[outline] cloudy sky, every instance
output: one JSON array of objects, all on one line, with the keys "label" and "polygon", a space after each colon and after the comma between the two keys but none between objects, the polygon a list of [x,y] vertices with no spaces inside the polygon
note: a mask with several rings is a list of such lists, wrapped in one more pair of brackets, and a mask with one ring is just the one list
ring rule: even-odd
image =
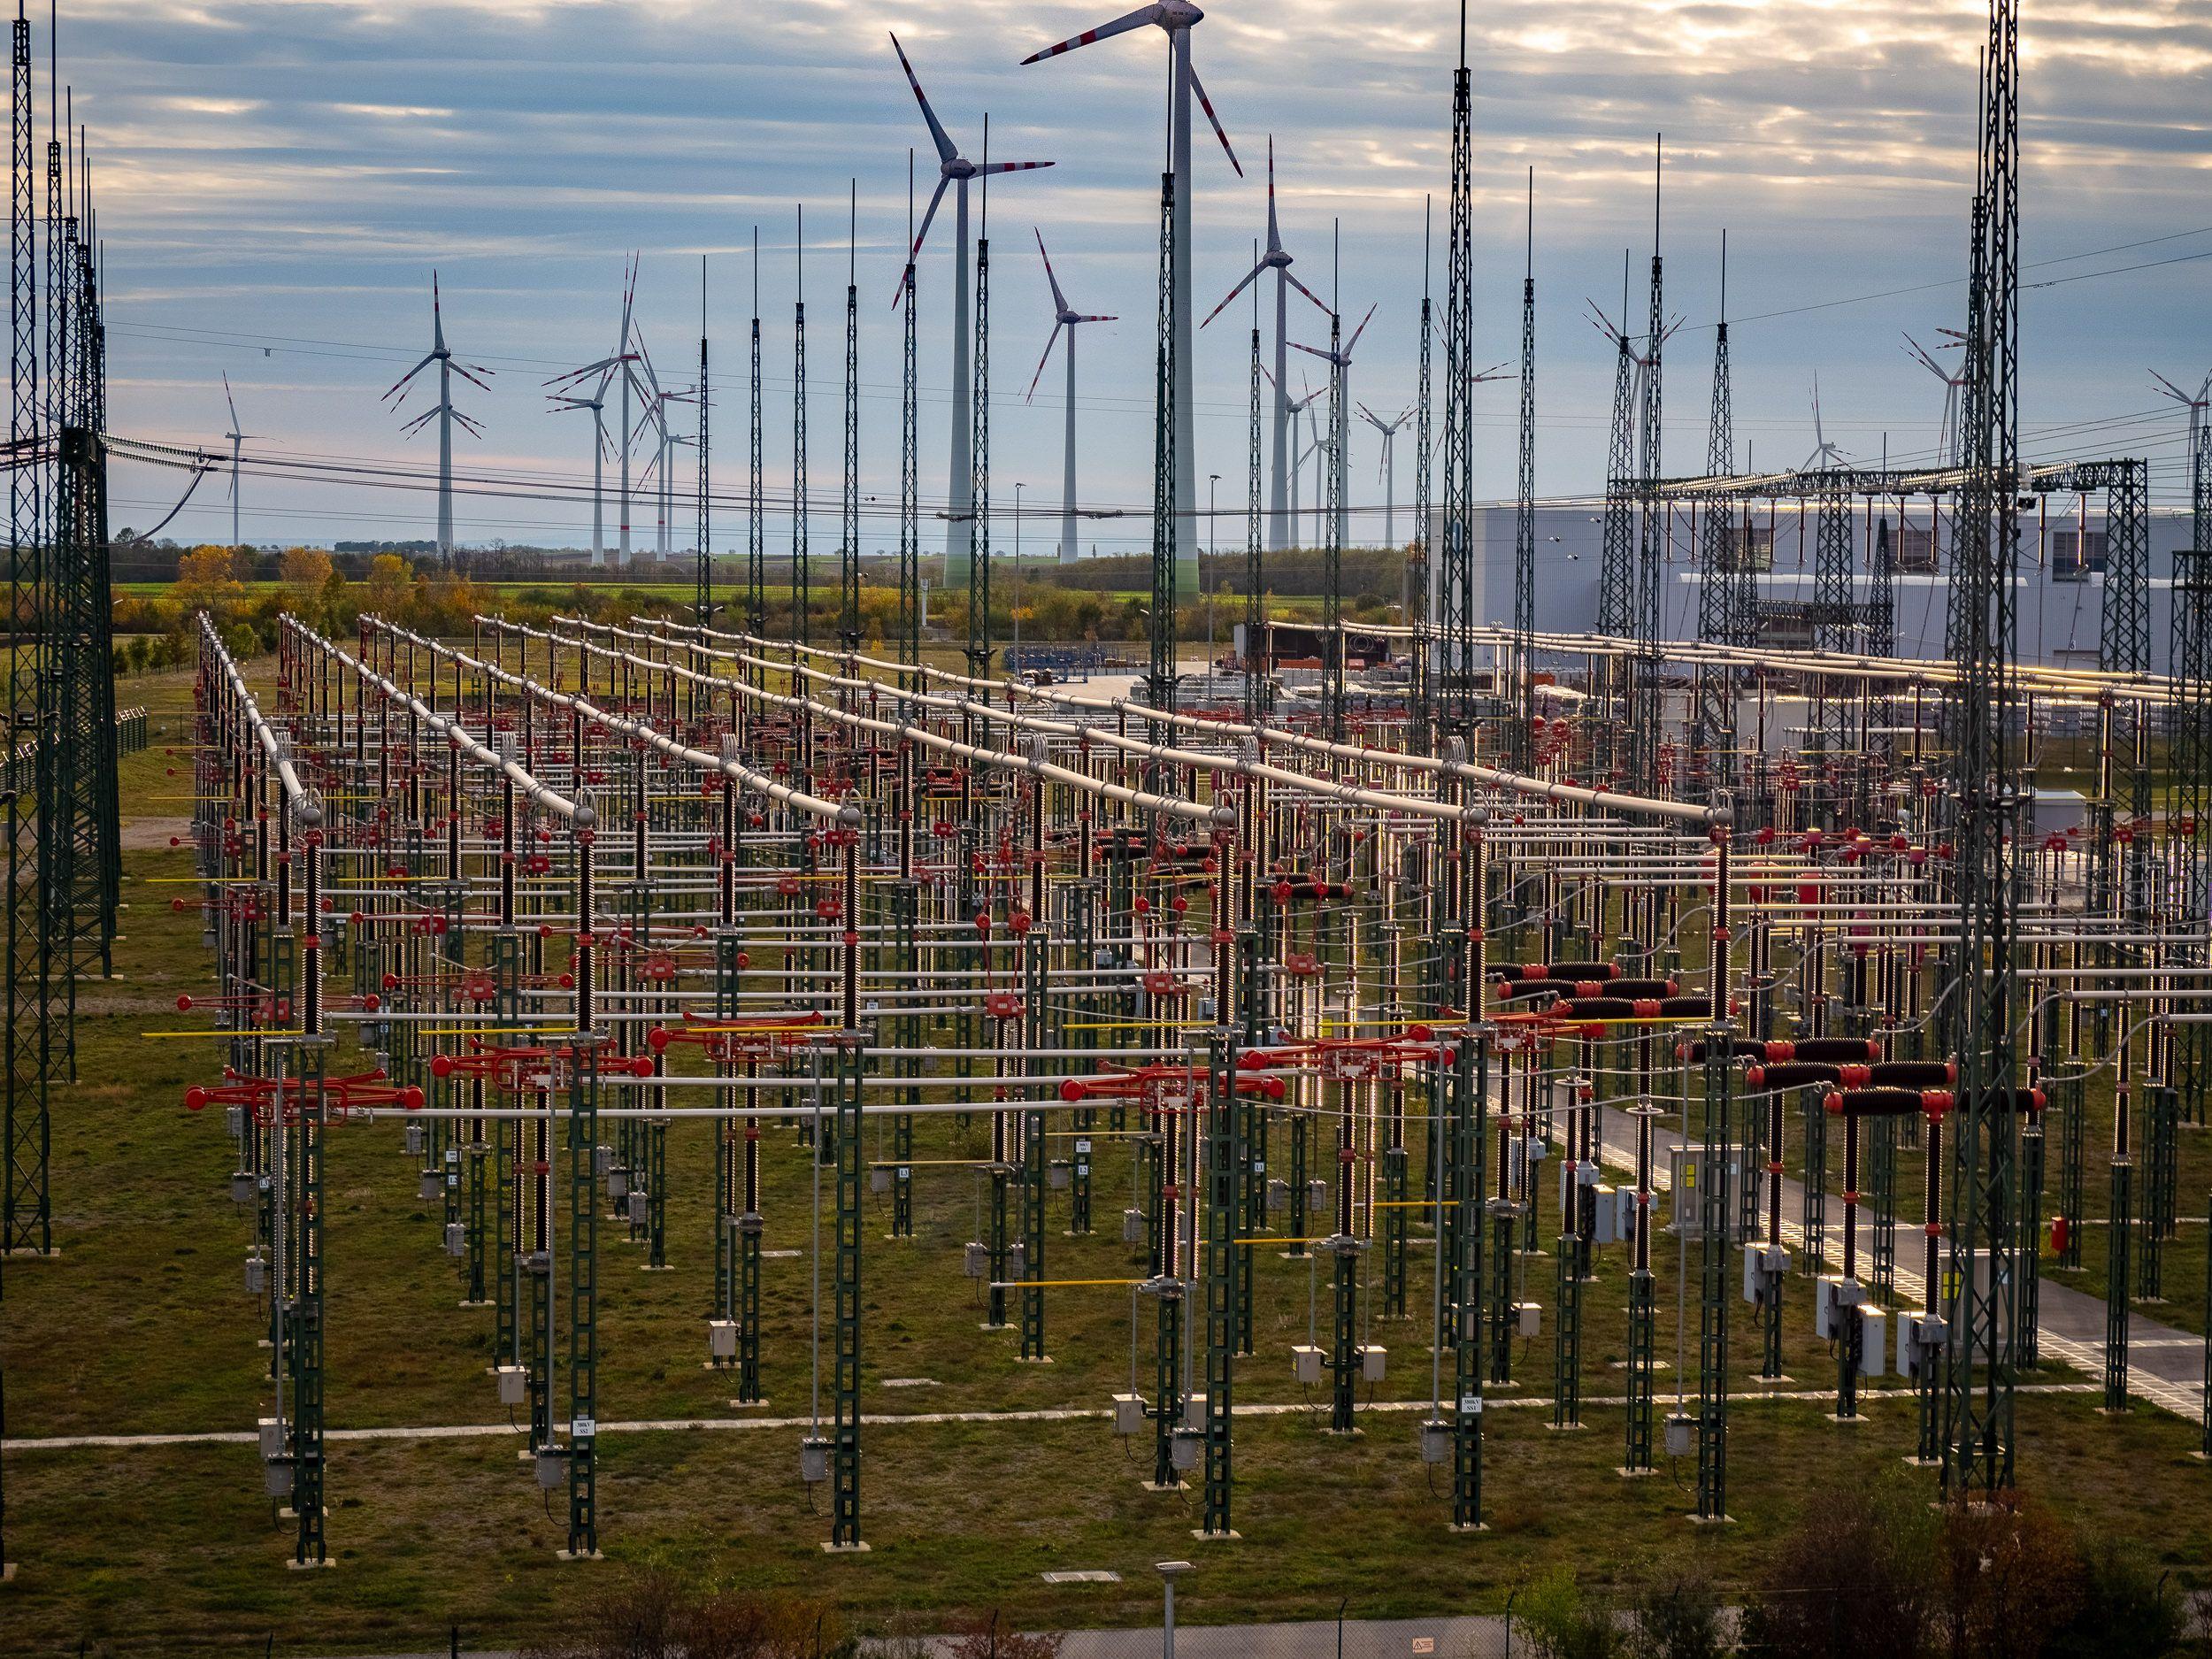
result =
[{"label": "cloudy sky", "polygon": [[[430,271],[441,273],[451,344],[496,375],[457,402],[486,426],[460,465],[573,484],[589,474],[588,417],[548,413],[543,380],[612,349],[624,258],[640,255],[639,319],[664,383],[695,380],[703,254],[715,361],[717,489],[743,489],[744,355],[757,226],[772,488],[789,480],[795,204],[804,203],[816,531],[833,544],[849,180],[857,180],[864,491],[896,491],[897,334],[892,302],[906,219],[908,149],[930,143],[886,33],[895,28],[941,116],[967,154],[999,157],[1055,161],[992,191],[994,471],[999,501],[1056,502],[1062,437],[1056,372],[1024,403],[1052,318],[1032,229],[1041,228],[1071,303],[1124,319],[1086,331],[1079,403],[1087,503],[1149,503],[1151,342],[1166,37],[1148,28],[1025,69],[1025,54],[1113,14],[1059,0],[79,0],[61,18],[62,71],[90,134],[110,281],[111,426],[129,436],[221,447],[227,372],[251,450],[432,465],[434,441],[406,438],[378,395],[428,346]],[[1979,8],[1969,0],[1490,0],[1469,19],[1475,93],[1479,363],[1517,354],[1525,174],[1535,169],[1540,489],[1576,494],[1598,485],[1612,363],[1584,303],[1618,307],[1625,250],[1644,311],[1654,134],[1664,132],[1666,302],[1684,320],[1666,362],[1669,463],[1701,468],[1724,227],[1739,437],[1757,465],[1795,464],[1811,449],[1815,375],[1827,436],[1855,458],[1931,451],[1944,390],[1901,347],[1961,322]],[[2024,412],[2037,456],[2149,454],[2159,498],[2181,498],[2183,425],[2147,371],[2193,384],[2212,357],[2212,9],[2178,0],[2030,0],[2023,37]],[[1331,228],[1340,223],[1343,311],[1377,310],[1352,373],[1356,397],[1390,413],[1413,401],[1425,197],[1446,191],[1455,8],[1440,0],[1220,0],[1195,32],[1195,60],[1246,170],[1240,180],[1210,141],[1195,164],[1196,289],[1208,310],[1245,269],[1263,225],[1265,144],[1275,137],[1285,238],[1308,285],[1329,295]],[[248,480],[242,532],[258,542],[428,535],[433,503],[418,490]],[[1200,336],[1198,465],[1241,503],[1248,314],[1238,308]],[[921,268],[924,503],[942,499],[950,336],[949,221],[933,233]],[[588,542],[589,503],[520,491],[458,503],[464,541]],[[1515,396],[1510,381],[1479,389],[1478,491],[1510,490]],[[157,519],[182,488],[179,475],[127,465],[114,480],[118,526]],[[1377,442],[1363,426],[1354,436],[1355,537],[1380,533]],[[229,506],[211,481],[170,533],[227,540]],[[1142,526],[1096,522],[1102,551],[1130,545]],[[717,545],[741,539],[741,511],[722,510]],[[1398,500],[1412,495],[1410,442],[1401,444]]]}]

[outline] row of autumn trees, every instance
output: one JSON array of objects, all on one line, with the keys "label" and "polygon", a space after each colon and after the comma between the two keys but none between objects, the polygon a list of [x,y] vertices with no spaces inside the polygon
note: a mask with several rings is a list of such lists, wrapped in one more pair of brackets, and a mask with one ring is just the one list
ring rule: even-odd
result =
[{"label": "row of autumn trees", "polygon": [[[349,634],[362,612],[375,612],[426,634],[450,637],[470,634],[473,612],[494,611],[540,626],[554,612],[597,618],[634,614],[688,615],[690,593],[680,582],[634,585],[606,579],[479,587],[453,572],[417,569],[401,554],[377,554],[359,580],[349,579],[322,549],[295,548],[279,557],[276,582],[251,580],[252,557],[229,547],[201,546],[180,555],[174,581],[154,591],[119,594],[113,611],[116,670],[127,674],[183,665],[192,659],[191,618],[203,610],[216,618],[234,655],[249,656],[275,649],[281,617],[289,612],[333,638]],[[1065,587],[1032,577],[1017,590],[1004,578],[994,584],[992,634],[1002,642],[1013,637],[1018,619],[1022,638],[1041,642],[1143,641],[1150,623],[1145,600],[1132,594]],[[860,591],[860,628],[865,649],[879,651],[895,644],[899,618],[896,589],[871,584]],[[1228,627],[1242,616],[1242,600],[1230,595],[1214,607],[1203,600],[1179,606],[1179,632],[1187,641],[1215,637],[1225,647]],[[806,603],[812,637],[826,641],[837,632],[840,599],[834,572],[817,565]],[[932,633],[958,638],[967,628],[966,594],[933,590],[928,596]],[[785,572],[767,595],[765,629],[779,635],[795,632],[795,600]],[[742,596],[736,586],[725,584],[717,595],[725,608]],[[1380,602],[1363,595],[1352,612],[1380,611]],[[720,626],[737,626],[731,611],[722,610]]]},{"label": "row of autumn trees", "polygon": [[174,582],[152,594],[119,594],[113,610],[116,669],[124,674],[178,666],[193,660],[192,618],[203,610],[215,618],[234,656],[274,649],[282,616],[289,613],[333,638],[349,634],[363,612],[373,612],[428,634],[451,636],[469,634],[472,613],[498,609],[525,620],[541,622],[553,612],[591,615],[676,611],[674,605],[635,591],[557,583],[490,595],[453,572],[419,571],[399,554],[380,554],[371,561],[365,577],[350,580],[320,549],[295,548],[280,555],[276,584],[248,582],[245,558],[230,547],[204,546],[182,554]]}]

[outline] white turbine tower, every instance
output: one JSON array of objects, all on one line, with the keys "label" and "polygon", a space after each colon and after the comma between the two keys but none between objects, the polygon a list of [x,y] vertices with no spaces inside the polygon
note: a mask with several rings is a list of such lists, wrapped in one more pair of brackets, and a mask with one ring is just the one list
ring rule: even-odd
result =
[{"label": "white turbine tower", "polygon": [[442,333],[442,305],[437,273],[433,272],[434,343],[431,351],[382,396],[396,411],[404,403],[407,388],[424,369],[435,363],[438,370],[438,400],[435,405],[411,419],[402,428],[403,435],[412,435],[435,419],[439,426],[439,483],[436,542],[441,563],[451,565],[454,549],[452,494],[452,426],[457,422],[473,437],[482,438],[481,426],[453,407],[449,381],[456,373],[480,389],[488,389],[480,375],[491,375],[491,370],[455,361]]},{"label": "white turbine tower", "polygon": [[[895,34],[890,37],[940,156],[940,177],[909,253],[908,269],[922,247],[946,189],[956,188],[956,263],[953,322],[953,378],[944,586],[951,590],[966,588],[972,504],[972,347],[969,183],[976,177],[1051,167],[1051,162],[987,162],[979,165],[963,157],[933,111]],[[907,280],[903,271],[892,303],[903,297]]]},{"label": "white turbine tower", "polygon": [[1239,177],[1242,168],[1191,64],[1191,30],[1205,13],[1188,0],[1161,0],[1033,54],[1022,62],[1032,64],[1152,24],[1165,32],[1170,45],[1169,151],[1173,179],[1171,336],[1174,353],[1176,587],[1179,596],[1194,596],[1198,588],[1195,505],[1194,326],[1191,291],[1193,202],[1190,105],[1194,93]]},{"label": "white turbine tower", "polygon": [[2193,503],[2200,487],[2200,474],[2212,465],[2212,422],[2208,422],[2208,411],[2212,411],[2212,371],[2208,371],[2195,393],[2189,393],[2154,370],[2151,373],[2161,394],[2182,405],[2188,414],[2188,463],[2191,468],[2191,486]]},{"label": "white turbine tower", "polygon": [[1281,381],[1271,373],[1267,376],[1286,407],[1290,430],[1291,447],[1297,452],[1288,455],[1287,480],[1287,511],[1290,523],[1291,546],[1299,545],[1301,517],[1300,479],[1305,459],[1310,450],[1298,446],[1296,437],[1297,419],[1322,393],[1309,389],[1302,398],[1290,399]]},{"label": "white turbine tower", "polygon": [[239,491],[241,449],[243,440],[257,435],[245,434],[242,430],[226,373],[222,378],[229,414],[231,429],[225,434],[232,448],[231,460],[230,495],[233,506],[233,534],[231,545],[234,548],[241,546]]},{"label": "white turbine tower", "polygon": [[556,411],[583,409],[592,411],[594,430],[593,521],[592,562],[595,568],[603,564],[603,460],[610,447],[603,416],[607,376],[603,376],[587,396],[558,392],[551,399]]},{"label": "white turbine tower", "polygon": [[[620,326],[615,353],[556,377],[544,384],[557,388],[554,401],[563,407],[592,408],[603,449],[605,442],[603,404],[608,386],[618,378],[621,384],[621,406],[619,556],[626,563],[629,548],[629,525],[631,415],[629,396],[634,387],[641,387],[634,367],[635,354],[630,348],[632,315],[638,262],[634,255],[626,269]],[[593,565],[604,565],[603,517],[599,472],[599,451],[595,452],[595,524]],[[573,393],[595,376],[598,378],[589,397],[578,397]]]},{"label": "white turbine tower", "polygon": [[1287,365],[1286,292],[1293,287],[1325,313],[1329,308],[1288,271],[1294,258],[1281,245],[1277,211],[1271,134],[1268,142],[1268,218],[1265,250],[1256,264],[1200,325],[1202,329],[1240,293],[1269,269],[1275,273],[1274,395],[1271,440],[1272,482],[1271,491],[1269,543],[1270,550],[1281,550],[1291,545],[1290,498],[1294,495],[1295,469],[1289,457],[1290,434],[1296,412],[1283,383]]},{"label": "white turbine tower", "polygon": [[[1339,411],[1353,407],[1349,389],[1349,372],[1354,350],[1377,306],[1373,304],[1348,340],[1335,350],[1293,342],[1294,348],[1321,358],[1332,369]],[[1347,544],[1344,538],[1348,500],[1347,465],[1349,443],[1341,433],[1331,446],[1335,450],[1331,458],[1336,479],[1337,508],[1335,524],[1340,548]]]},{"label": "white turbine tower", "polygon": [[1385,546],[1394,548],[1397,545],[1394,530],[1394,437],[1414,411],[1409,409],[1386,422],[1363,404],[1358,405],[1358,414],[1379,433],[1381,440],[1381,460],[1378,480],[1386,486],[1386,524]]},{"label": "white turbine tower", "polygon": [[1075,313],[1059,288],[1039,231],[1035,234],[1055,304],[1056,321],[1025,402],[1032,400],[1053,348],[1064,329],[1066,335],[1065,366],[1065,423],[1064,467],[1064,495],[1059,563],[1074,564],[1078,557],[1077,527],[1076,398],[1075,330],[1080,324],[1118,320],[1115,316]]},{"label": "white turbine tower", "polygon": [[[1929,350],[1908,334],[1904,335],[1909,355],[1943,383],[1946,388],[1941,426],[1938,444],[1937,463],[1939,467],[1953,468],[1959,464],[1959,421],[1962,391],[1967,379],[1963,362],[1955,373],[1944,368]],[[1964,335],[1946,328],[1939,332],[1951,338],[1935,349],[1939,351],[1958,349],[1964,344]]]},{"label": "white turbine tower", "polygon": [[[642,421],[649,421],[654,440],[654,457],[639,480],[641,485],[649,477],[654,481],[657,519],[655,549],[657,557],[664,557],[671,552],[673,504],[672,461],[673,449],[685,441],[673,431],[668,418],[669,405],[693,401],[694,389],[687,386],[666,391],[661,387],[641,332],[634,324],[631,338],[635,357],[644,372]],[[641,424],[640,435],[645,435],[646,427]]]}]

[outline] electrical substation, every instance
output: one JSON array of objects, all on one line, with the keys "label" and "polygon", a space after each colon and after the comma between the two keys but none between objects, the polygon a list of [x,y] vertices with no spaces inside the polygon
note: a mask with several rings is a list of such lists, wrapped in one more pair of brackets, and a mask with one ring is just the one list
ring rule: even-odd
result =
[{"label": "electrical substation", "polygon": [[[1599,521],[1594,626],[1539,629],[1535,277],[1521,288],[1519,492],[1509,583],[1472,533],[1475,158],[1463,28],[1440,302],[1422,301],[1419,468],[1402,618],[1356,625],[1344,614],[1341,478],[1314,519],[1326,538],[1318,625],[1267,615],[1262,328],[1249,327],[1248,580],[1230,657],[1198,666],[1177,634],[1193,480],[1187,251],[1177,171],[1161,175],[1149,659],[1118,680],[1011,672],[994,636],[988,225],[962,275],[967,572],[925,632],[914,265],[900,289],[904,332],[896,636],[872,649],[862,624],[856,280],[846,289],[837,626],[811,634],[804,557],[789,629],[775,630],[761,500],[762,346],[753,333],[744,581],[718,588],[703,554],[687,618],[560,615],[428,637],[373,611],[342,638],[285,619],[273,661],[198,624],[188,754],[193,864],[171,914],[197,915],[211,976],[174,1021],[211,1038],[181,1105],[231,1148],[224,1273],[267,1356],[257,1459],[296,1566],[329,1564],[343,1526],[332,1456],[333,1193],[368,1187],[430,1217],[419,1237],[481,1333],[487,1417],[513,1425],[517,1509],[565,1515],[565,1559],[590,1561],[626,1521],[600,1476],[602,1427],[634,1409],[611,1385],[606,1313],[634,1273],[690,1273],[690,1339],[653,1362],[701,1378],[702,1416],[762,1411],[805,1426],[746,1439],[745,1489],[798,1486],[824,1550],[882,1544],[876,1439],[899,1320],[963,1279],[1011,1413],[1049,1373],[1079,1391],[1103,1478],[1187,1507],[1199,1548],[1234,1559],[1241,1413],[1295,1410],[1348,1459],[1425,1465],[1440,1548],[1483,1548],[1486,1448],[1609,1438],[1623,1480],[1675,1472],[1685,1513],[1716,1527],[1745,1485],[1802,1471],[1731,1462],[1747,1395],[1816,1400],[1848,1425],[1871,1395],[1909,1412],[1928,1497],[1982,1502],[2015,1482],[2016,1397],[2031,1386],[2188,1417],[2212,1455],[2212,1341],[2134,1341],[2171,1277],[2194,1283],[2203,1202],[2182,1179],[2212,1083],[2212,442],[2196,403],[2187,522],[2156,610],[2148,462],[2117,455],[2029,463],[2019,442],[2018,8],[1992,0],[1955,453],[1935,465],[1739,470],[1726,330],[1701,471],[1670,467],[1658,439],[1671,331],[1655,247],[1646,322],[1607,324],[1618,370]],[[19,378],[6,1248],[51,1249],[46,1139],[72,1074],[67,1008],[118,931],[102,333],[89,233],[78,232],[48,151],[53,265],[27,255],[27,27],[16,22],[18,363],[46,356],[22,309],[56,280],[52,412]],[[2037,660],[2019,646],[2023,535],[2053,516],[2103,525],[2094,659]],[[1901,548],[1924,534],[1941,649],[1900,649]],[[1762,579],[1786,515],[1812,548],[1812,592],[1785,605]],[[1071,1384],[1055,1344],[1075,1310],[1126,1338]],[[696,546],[710,547],[718,499],[699,399]],[[2101,1233],[2102,1294],[2044,1284]],[[2091,757],[2079,796],[2039,787],[2055,749]],[[1332,314],[1330,431],[1353,419]],[[710,1225],[670,1204],[687,1181],[710,1186]]]}]

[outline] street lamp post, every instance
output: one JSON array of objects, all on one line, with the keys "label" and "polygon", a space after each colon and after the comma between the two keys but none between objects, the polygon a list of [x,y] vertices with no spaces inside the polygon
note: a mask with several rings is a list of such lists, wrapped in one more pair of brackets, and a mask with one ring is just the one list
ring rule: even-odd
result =
[{"label": "street lamp post", "polygon": [[1164,1610],[1163,1659],[1174,1659],[1175,1606],[1175,1589],[1178,1578],[1192,1570],[1192,1563],[1187,1561],[1169,1561],[1156,1563],[1156,1569],[1163,1577],[1164,1599]]}]

